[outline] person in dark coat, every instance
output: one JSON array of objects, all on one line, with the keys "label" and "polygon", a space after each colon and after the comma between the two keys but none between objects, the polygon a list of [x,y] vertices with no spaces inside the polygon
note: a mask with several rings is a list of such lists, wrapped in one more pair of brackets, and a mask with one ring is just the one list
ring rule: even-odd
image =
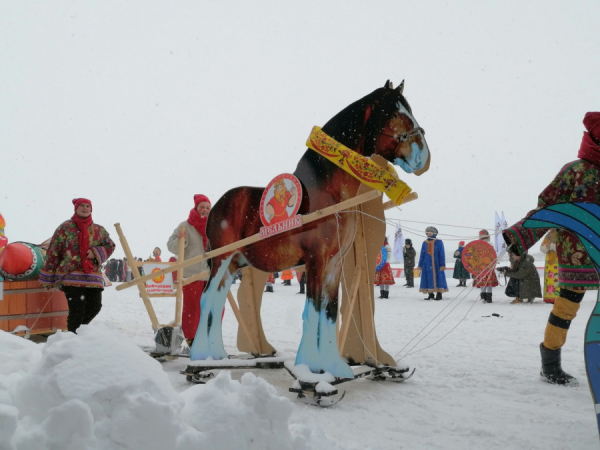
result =
[{"label": "person in dark coat", "polygon": [[305,270],[300,273],[297,269],[296,273],[300,288],[299,292],[296,294],[305,294],[306,274]]},{"label": "person in dark coat", "polygon": [[464,248],[465,242],[460,240],[458,248],[454,253],[454,257],[456,260],[454,267],[453,276],[454,279],[459,279],[459,285],[456,287],[466,286],[466,280],[470,278],[470,274],[465,268],[462,262],[462,252]]},{"label": "person in dark coat", "polygon": [[406,280],[406,284],[404,285],[408,288],[414,288],[414,271],[415,265],[416,251],[413,247],[411,239],[406,239],[403,251],[404,268]]},{"label": "person in dark coat", "polygon": [[[550,383],[562,385],[578,385],[578,381],[571,375],[563,371],[561,364],[561,349],[565,342],[570,325],[578,311],[586,290],[597,290],[599,286],[598,276],[590,257],[578,237],[564,229],[557,229],[556,243],[558,262],[558,279],[559,295],[556,299],[548,320],[543,341],[540,345],[542,364],[541,377]],[[523,225],[525,220],[540,209],[560,203],[581,202],[600,204],[600,185],[598,181],[600,177],[600,112],[587,112],[583,120],[585,129],[578,153],[578,159],[565,164],[554,179],[539,195],[537,208],[529,212],[525,218],[503,232],[504,239],[513,253],[523,254],[537,242],[549,229],[528,230]]]},{"label": "person in dark coat", "polygon": [[520,256],[516,255],[512,255],[512,259],[514,262],[513,268],[500,268],[498,271],[508,277],[519,280],[519,294],[517,298],[521,301],[514,301],[510,303],[523,303],[523,300],[528,303],[532,303],[536,297],[541,299],[542,295],[540,277],[538,272],[534,264],[534,259],[532,255],[524,254]]}]

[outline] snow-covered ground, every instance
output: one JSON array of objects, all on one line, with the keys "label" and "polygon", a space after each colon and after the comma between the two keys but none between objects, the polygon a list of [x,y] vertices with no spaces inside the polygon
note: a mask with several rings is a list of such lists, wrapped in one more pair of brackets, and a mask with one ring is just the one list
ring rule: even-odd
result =
[{"label": "snow-covered ground", "polygon": [[[224,371],[207,385],[190,385],[179,371],[187,366],[186,358],[157,363],[138,348],[154,345],[150,321],[135,288],[117,292],[114,286],[105,289],[103,310],[92,325],[85,327],[77,336],[66,333],[51,337],[47,344],[36,344],[0,332],[0,449],[83,449],[246,448],[501,449],[598,449],[594,409],[585,373],[583,351],[584,327],[596,300],[594,292],[586,294],[563,351],[563,367],[581,382],[577,388],[556,387],[539,381],[539,346],[551,306],[538,300],[533,304],[510,305],[501,288],[495,288],[493,305],[478,302],[478,290],[455,288],[456,280],[449,279],[450,290],[441,302],[423,301],[424,295],[401,286],[405,280],[398,279],[387,300],[376,300],[376,326],[382,348],[417,370],[410,380],[401,384],[357,380],[340,385],[346,397],[331,409],[299,404],[288,390],[294,381],[285,370]],[[301,338],[304,296],[297,295],[298,283],[286,288],[278,279],[273,294],[264,294],[262,316],[267,337],[281,355],[293,358]],[[225,349],[234,354],[237,325],[229,306],[223,322]],[[153,299],[160,322],[170,322],[174,309],[172,298]]]}]

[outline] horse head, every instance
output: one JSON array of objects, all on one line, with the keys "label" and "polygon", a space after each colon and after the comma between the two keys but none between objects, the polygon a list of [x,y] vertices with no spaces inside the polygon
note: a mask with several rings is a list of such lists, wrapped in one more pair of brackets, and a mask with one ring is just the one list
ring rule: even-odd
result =
[{"label": "horse head", "polygon": [[429,169],[431,155],[424,136],[425,132],[419,125],[412,113],[411,107],[403,95],[404,80],[397,88],[393,88],[392,83],[388,80],[383,88],[379,88],[363,99],[366,103],[365,122],[365,136],[363,154],[367,156],[373,154],[378,154],[390,162],[402,168],[405,172],[420,175]]}]

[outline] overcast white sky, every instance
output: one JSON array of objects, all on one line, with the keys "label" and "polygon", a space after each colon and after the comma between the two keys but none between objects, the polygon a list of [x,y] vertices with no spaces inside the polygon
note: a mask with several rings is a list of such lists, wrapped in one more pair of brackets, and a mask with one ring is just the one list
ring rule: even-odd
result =
[{"label": "overcast white sky", "polygon": [[[510,225],[535,206],[537,196],[564,163],[576,158],[583,129],[581,122],[585,111],[600,110],[599,1],[346,1],[176,1],[0,1],[0,211],[6,219],[6,234],[10,241],[43,242],[73,213],[72,197],[91,198],[94,222],[104,225],[118,242],[113,224],[120,222],[134,254],[146,258],[157,245],[166,253],[166,241],[177,224],[186,218],[196,193],[205,193],[215,202],[226,190],[239,185],[264,186],[278,173],[294,171],[312,125],[323,125],[333,114],[392,79],[395,84],[406,79],[405,94],[420,125],[425,128],[432,155],[431,170],[420,177],[399,173],[419,195],[419,200],[387,214],[420,231],[411,238],[421,241],[425,225],[407,221],[493,228],[494,210],[503,210]],[[457,241],[446,235],[473,236],[477,231],[436,225],[451,249]],[[114,256],[124,256],[120,246]]]}]

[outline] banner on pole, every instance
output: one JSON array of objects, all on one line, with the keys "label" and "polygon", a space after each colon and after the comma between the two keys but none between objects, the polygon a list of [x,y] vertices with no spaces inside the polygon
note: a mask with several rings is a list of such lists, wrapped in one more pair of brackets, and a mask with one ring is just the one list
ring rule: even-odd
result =
[{"label": "banner on pole", "polygon": [[505,218],[504,217],[504,213],[498,214],[498,212],[495,212],[495,231],[494,248],[497,255],[501,254],[502,252],[506,251],[506,243],[503,238],[502,233],[508,226]]},{"label": "banner on pole", "polygon": [[405,240],[403,232],[401,226],[400,222],[398,221],[394,237],[394,245],[392,257],[392,262],[397,263],[404,263],[403,254],[403,248],[405,244]]},{"label": "banner on pole", "polygon": [[[170,294],[174,294],[173,283],[173,277],[172,273],[162,274],[145,282],[147,294],[157,294],[161,293]],[[173,264],[167,263],[149,262],[142,265],[145,274],[149,274],[163,270]]]}]

